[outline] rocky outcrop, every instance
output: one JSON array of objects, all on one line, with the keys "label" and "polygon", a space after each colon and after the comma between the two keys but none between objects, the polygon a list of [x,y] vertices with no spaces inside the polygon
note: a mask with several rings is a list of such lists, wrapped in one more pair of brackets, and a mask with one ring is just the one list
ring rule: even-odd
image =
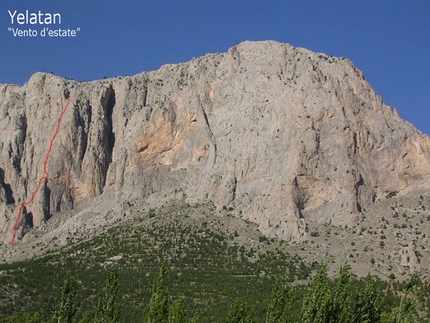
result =
[{"label": "rocky outcrop", "polygon": [[43,171],[42,166],[50,138],[55,130],[57,119],[69,96],[72,103],[64,117],[48,165],[50,175],[34,203],[26,209],[32,213],[32,225],[37,226],[62,212],[73,213],[105,200],[120,205],[125,202],[155,205],[171,199],[186,198],[189,202],[212,201],[219,207],[232,207],[236,215],[256,222],[263,233],[296,242],[307,238],[306,225],[309,221],[352,226],[362,208],[388,196],[430,189],[430,139],[400,118],[396,111],[385,105],[364,78],[362,73],[347,59],[337,58],[271,41],[241,43],[224,54],[210,54],[183,64],[163,66],[158,70],[133,76],[82,83],[43,73],[37,73],[22,87],[11,85],[0,85],[0,155],[0,240],[8,241],[19,204],[29,197]]}]

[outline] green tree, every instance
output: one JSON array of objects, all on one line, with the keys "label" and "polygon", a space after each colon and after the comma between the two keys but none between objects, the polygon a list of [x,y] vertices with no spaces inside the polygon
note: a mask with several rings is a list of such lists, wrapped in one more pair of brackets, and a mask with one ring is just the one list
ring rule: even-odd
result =
[{"label": "green tree", "polygon": [[227,317],[226,323],[249,323],[251,322],[249,318],[248,314],[246,310],[246,306],[244,302],[241,298],[237,298],[233,303],[228,312]]},{"label": "green tree", "polygon": [[280,274],[277,277],[271,293],[270,299],[267,312],[266,319],[266,323],[287,323],[291,321],[291,310],[292,290],[291,286],[287,282],[285,276]]},{"label": "green tree", "polygon": [[53,322],[60,323],[68,323],[72,322],[73,317],[75,313],[75,306],[76,284],[76,277],[72,276],[70,272],[68,272],[67,276],[63,284],[61,291],[61,298],[59,303],[57,304],[54,316]]},{"label": "green tree", "polygon": [[119,285],[118,276],[118,272],[116,268],[109,270],[105,289],[104,293],[100,294],[98,299],[98,303],[94,323],[114,323],[118,322],[119,318],[119,309],[116,300],[118,292]]},{"label": "green tree", "polygon": [[325,323],[329,322],[332,312],[332,299],[331,295],[330,282],[328,276],[328,269],[325,263],[318,268],[317,273],[314,279],[312,284],[312,288],[311,292],[307,295],[305,297],[302,308],[302,314],[301,323]]},{"label": "green tree", "polygon": [[94,321],[94,314],[89,310],[88,310],[84,312],[81,319],[80,319],[79,323],[93,323]]},{"label": "green tree", "polygon": [[390,316],[389,323],[412,323],[416,322],[417,315],[415,305],[413,301],[410,296],[411,291],[412,291],[414,286],[418,283],[418,277],[415,275],[413,275],[409,282],[406,285],[403,291],[403,295],[400,302],[399,306],[392,309]]},{"label": "green tree", "polygon": [[165,281],[167,274],[167,269],[163,266],[162,266],[158,275],[154,281],[152,289],[152,295],[150,300],[149,309],[149,323],[166,323],[168,320],[168,294],[166,285]]},{"label": "green tree", "polygon": [[186,310],[184,302],[181,298],[172,304],[172,305],[169,310],[168,319],[168,323],[185,323],[186,321],[185,316],[186,318]]},{"label": "green tree", "polygon": [[200,322],[200,318],[199,314],[196,313],[190,320],[189,323],[198,323]]},{"label": "green tree", "polygon": [[341,268],[339,278],[336,285],[333,297],[332,310],[332,314],[331,321],[338,323],[351,323],[353,318],[352,297],[351,298],[352,290],[352,278],[351,267],[348,265],[346,265]]},{"label": "green tree", "polygon": [[363,291],[359,296],[355,312],[354,323],[378,323],[381,318],[381,305],[380,294],[376,287],[374,280],[369,276],[366,279],[365,287]]},{"label": "green tree", "polygon": [[47,321],[43,319],[43,318],[39,313],[29,314],[31,313],[21,313],[11,316],[1,316],[0,314],[0,323],[42,323]]}]

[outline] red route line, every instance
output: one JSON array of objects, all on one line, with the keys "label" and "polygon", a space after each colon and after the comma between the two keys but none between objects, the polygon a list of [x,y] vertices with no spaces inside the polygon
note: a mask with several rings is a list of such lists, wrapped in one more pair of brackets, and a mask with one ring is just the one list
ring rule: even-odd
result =
[{"label": "red route line", "polygon": [[49,176],[47,169],[48,160],[53,146],[53,143],[59,131],[62,118],[68,108],[68,107],[70,103],[70,98],[68,98],[67,104],[61,113],[58,119],[57,123],[57,127],[55,132],[50,142],[50,145],[47,153],[46,156],[44,164],[44,176],[41,177],[38,181],[38,185],[36,189],[32,194],[30,199],[21,203],[19,209],[18,216],[15,223],[14,227],[13,231],[14,230],[12,238],[11,245],[14,245],[15,240],[17,232],[19,222],[21,218],[22,214],[23,206],[26,205],[26,206],[30,205],[33,201],[35,196],[40,189],[42,184],[43,180],[48,178]]}]

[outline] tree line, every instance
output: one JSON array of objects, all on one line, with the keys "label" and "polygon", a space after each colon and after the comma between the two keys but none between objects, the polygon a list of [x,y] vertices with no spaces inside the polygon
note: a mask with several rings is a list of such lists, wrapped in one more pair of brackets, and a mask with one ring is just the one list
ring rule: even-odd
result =
[{"label": "tree line", "polygon": [[[329,278],[327,265],[323,264],[318,269],[301,304],[299,314],[293,308],[293,303],[296,304],[295,289],[288,281],[286,275],[280,274],[276,277],[266,311],[265,323],[412,323],[417,322],[420,318],[411,292],[418,281],[418,276],[413,276],[403,289],[401,293],[400,303],[387,312],[382,310],[382,291],[378,287],[374,278],[368,276],[365,280],[364,287],[358,285],[349,265],[342,267],[337,278],[333,280]],[[105,287],[99,294],[96,308],[93,313],[87,311],[81,319],[76,318],[77,306],[75,302],[76,289],[78,284],[75,277],[69,273],[63,283],[61,291],[61,297],[56,306],[55,312],[50,319],[43,318],[40,314],[21,313],[11,316],[0,316],[0,323],[70,323],[74,322],[85,323],[118,323],[120,318],[120,310],[117,300],[119,284],[118,279],[118,270],[114,268],[108,271]],[[162,266],[157,276],[154,280],[148,310],[144,313],[141,322],[146,323],[194,323],[203,322],[198,313],[188,314],[183,298],[173,299],[166,284],[167,268]],[[226,317],[223,323],[258,323],[250,314],[250,310],[242,298],[233,299],[228,305]]]}]

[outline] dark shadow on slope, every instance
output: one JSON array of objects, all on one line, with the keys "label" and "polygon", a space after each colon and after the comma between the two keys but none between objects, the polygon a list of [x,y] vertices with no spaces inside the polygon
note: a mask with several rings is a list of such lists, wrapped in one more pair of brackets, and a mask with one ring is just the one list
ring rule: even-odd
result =
[{"label": "dark shadow on slope", "polygon": [[11,204],[15,203],[15,200],[13,196],[13,191],[11,188],[10,184],[5,183],[4,178],[4,171],[1,167],[0,169],[0,187],[4,189],[5,192],[6,204]]}]

